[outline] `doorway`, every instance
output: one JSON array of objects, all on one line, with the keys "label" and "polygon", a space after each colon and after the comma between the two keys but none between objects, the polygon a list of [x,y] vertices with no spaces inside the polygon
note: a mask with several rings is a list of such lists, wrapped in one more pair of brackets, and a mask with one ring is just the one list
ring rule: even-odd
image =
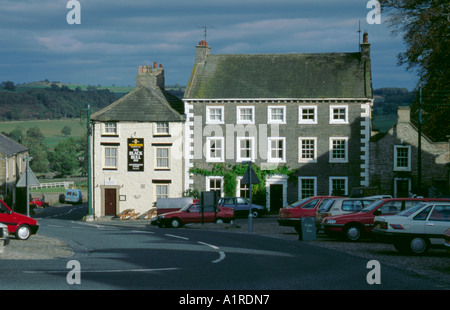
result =
[{"label": "doorway", "polygon": [[397,178],[394,180],[395,184],[395,197],[398,198],[408,198],[411,190],[410,179],[408,178]]},{"label": "doorway", "polygon": [[271,212],[279,212],[279,209],[283,207],[283,185],[281,184],[271,184],[270,187],[270,208]]},{"label": "doorway", "polygon": [[107,188],[103,191],[105,191],[104,208],[105,212],[105,216],[114,216],[117,214],[116,210],[117,206],[116,189]]}]

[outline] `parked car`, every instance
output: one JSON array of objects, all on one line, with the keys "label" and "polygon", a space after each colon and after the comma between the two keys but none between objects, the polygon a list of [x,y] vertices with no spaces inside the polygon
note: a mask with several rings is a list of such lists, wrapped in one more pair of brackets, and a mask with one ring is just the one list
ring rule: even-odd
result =
[{"label": "parked car", "polygon": [[437,202],[450,201],[449,199],[426,198],[393,198],[391,199],[383,199],[375,202],[366,207],[359,212],[352,213],[333,216],[325,218],[323,222],[323,228],[325,233],[330,236],[342,237],[348,241],[358,241],[363,236],[368,236],[372,232],[374,223],[375,216],[382,215],[393,215],[399,212],[410,208],[422,202]]},{"label": "parked car", "polygon": [[43,199],[35,197],[33,197],[29,202],[30,206],[35,207],[40,207],[44,208],[49,206],[48,202],[47,202]]},{"label": "parked car", "polygon": [[6,225],[8,229],[8,233],[15,236],[18,239],[23,240],[27,240],[32,234],[36,234],[39,228],[38,224],[36,220],[27,216],[17,213],[13,211],[0,199],[0,222]]},{"label": "parked car", "polygon": [[316,226],[317,230],[323,229],[322,224],[324,218],[327,217],[341,214],[345,214],[360,211],[365,207],[378,200],[379,199],[373,198],[334,198],[336,199],[331,199],[324,204],[317,210],[315,218],[316,220]]},{"label": "parked car", "polygon": [[79,189],[67,189],[65,193],[65,202],[68,203],[77,204],[81,204],[82,202],[82,191]]},{"label": "parked car", "polygon": [[444,235],[444,245],[446,248],[448,253],[450,253],[450,228],[448,229],[447,230]]},{"label": "parked car", "polygon": [[9,244],[9,240],[8,235],[9,235],[7,226],[1,223],[0,224],[0,255],[3,251],[3,247]]},{"label": "parked car", "polygon": [[398,251],[410,254],[425,254],[431,248],[444,248],[444,234],[450,227],[450,203],[438,202],[424,203],[419,204],[414,207],[392,216],[375,216],[373,233],[377,240],[388,243],[392,243]]},{"label": "parked car", "polygon": [[[250,209],[249,202],[246,198],[240,197],[224,197],[219,199],[218,203],[220,206],[233,208],[235,215],[248,215]],[[252,203],[251,207],[252,209],[252,216],[254,217],[258,217],[263,213],[265,209],[263,206],[257,205]]]},{"label": "parked car", "polygon": [[217,206],[205,206],[203,212],[202,212],[200,204],[189,204],[178,211],[161,214],[151,219],[151,224],[161,227],[168,227],[177,228],[181,227],[185,224],[192,223],[229,223],[234,220],[234,213],[232,208]]},{"label": "parked car", "polygon": [[339,198],[334,196],[315,196],[313,197],[306,198],[291,204],[288,206],[280,209],[279,213],[278,222],[280,226],[285,226],[294,227],[297,232],[301,232],[301,226],[300,219],[303,217],[315,217],[316,211],[323,205],[332,199]]}]

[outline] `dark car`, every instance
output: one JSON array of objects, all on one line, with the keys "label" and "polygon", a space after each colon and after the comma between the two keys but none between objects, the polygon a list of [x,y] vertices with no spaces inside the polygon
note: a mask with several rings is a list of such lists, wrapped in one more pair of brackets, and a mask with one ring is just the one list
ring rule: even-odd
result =
[{"label": "dark car", "polygon": [[[249,202],[246,198],[240,197],[224,197],[219,199],[218,205],[221,206],[233,208],[235,215],[249,215],[250,206]],[[252,216],[254,217],[258,217],[264,212],[265,208],[259,205],[253,204],[252,202],[251,206],[252,212]]]}]

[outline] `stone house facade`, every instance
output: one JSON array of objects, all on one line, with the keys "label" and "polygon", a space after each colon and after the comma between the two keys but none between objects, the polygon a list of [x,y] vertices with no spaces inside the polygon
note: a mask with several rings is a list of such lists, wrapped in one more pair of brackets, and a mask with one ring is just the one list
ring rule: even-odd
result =
[{"label": "stone house facade", "polygon": [[418,154],[419,150],[418,145],[419,132],[415,125],[410,122],[410,107],[398,107],[398,123],[385,133],[372,135],[370,146],[370,180],[371,186],[375,186],[379,188],[382,193],[391,194],[395,197],[408,197],[412,193],[429,197],[445,194],[449,194],[449,171],[448,164],[450,161],[450,147],[449,142],[434,142],[422,134],[421,141],[421,160],[422,164],[421,183],[421,188],[419,187]]},{"label": "stone house facade", "polygon": [[140,66],[136,78],[136,88],[131,92],[107,107],[91,115],[91,144],[93,213],[96,217],[116,215],[127,209],[132,209],[141,214],[149,211],[158,198],[182,197],[184,186],[182,175],[184,170],[183,151],[184,121],[183,104],[181,100],[164,89],[164,69],[156,63],[152,66]]},{"label": "stone house facade", "polygon": [[14,206],[16,197],[16,185],[21,175],[26,169],[26,163],[24,159],[28,154],[28,149],[5,136],[0,134],[0,194],[2,199],[12,206]]},{"label": "stone house facade", "polygon": [[[360,52],[311,54],[292,53],[288,54],[233,54],[219,55],[211,54],[211,49],[205,41],[196,46],[196,57],[190,79],[183,98],[186,116],[185,131],[185,185],[187,189],[218,191],[220,196],[225,195],[224,187],[227,176],[216,173],[221,166],[230,169],[251,160],[258,169],[266,170],[268,174],[264,180],[266,209],[273,211],[288,204],[312,195],[348,194],[353,187],[369,186],[369,161],[370,115],[373,102],[371,78],[370,45],[366,33]],[[241,176],[237,176],[235,196],[245,195],[247,188],[240,185]],[[284,166],[291,172],[285,174]]]}]

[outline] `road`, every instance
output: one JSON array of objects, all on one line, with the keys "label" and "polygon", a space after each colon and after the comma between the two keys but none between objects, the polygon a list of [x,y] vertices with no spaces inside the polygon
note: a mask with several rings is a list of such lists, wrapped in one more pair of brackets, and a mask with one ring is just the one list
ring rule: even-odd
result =
[{"label": "road", "polygon": [[367,267],[368,260],[303,242],[266,237],[258,235],[189,229],[163,229],[155,227],[136,227],[118,226],[97,222],[85,222],[81,220],[87,211],[85,205],[45,209],[38,219],[40,226],[39,233],[58,238],[68,243],[76,253],[72,257],[47,260],[2,260],[0,268],[0,284],[3,289],[14,290],[198,290],[256,290],[260,291],[285,290],[429,290],[442,289],[432,281],[401,270],[383,265],[379,266],[381,284],[369,284],[367,278],[373,269]]}]

